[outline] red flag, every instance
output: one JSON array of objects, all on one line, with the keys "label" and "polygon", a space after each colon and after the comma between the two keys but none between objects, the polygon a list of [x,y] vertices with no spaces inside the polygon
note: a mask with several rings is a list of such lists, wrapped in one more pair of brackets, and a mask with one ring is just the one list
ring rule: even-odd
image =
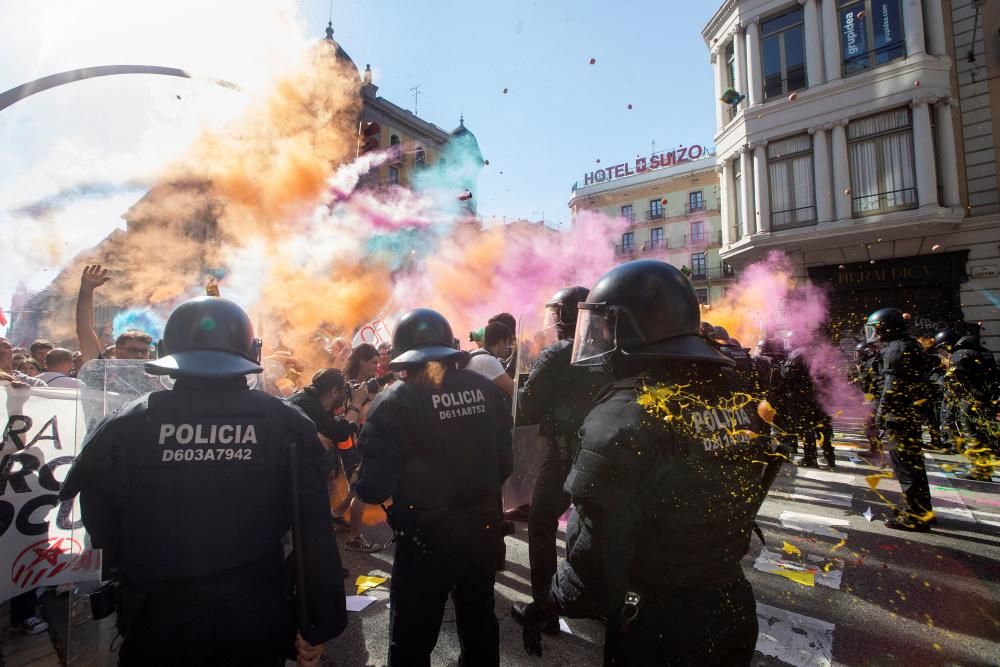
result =
[{"label": "red flag", "polygon": [[8,322],[8,321],[3,311],[2,307],[0,307],[0,326],[7,326]]}]

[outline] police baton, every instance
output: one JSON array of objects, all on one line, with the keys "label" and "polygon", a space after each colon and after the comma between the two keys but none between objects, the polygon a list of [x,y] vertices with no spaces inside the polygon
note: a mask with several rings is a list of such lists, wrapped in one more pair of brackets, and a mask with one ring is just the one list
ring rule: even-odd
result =
[{"label": "police baton", "polygon": [[293,546],[296,590],[295,595],[295,602],[298,627],[301,632],[305,632],[309,626],[305,592],[305,571],[299,491],[298,443],[292,438],[289,449],[289,459],[291,471],[292,542]]}]

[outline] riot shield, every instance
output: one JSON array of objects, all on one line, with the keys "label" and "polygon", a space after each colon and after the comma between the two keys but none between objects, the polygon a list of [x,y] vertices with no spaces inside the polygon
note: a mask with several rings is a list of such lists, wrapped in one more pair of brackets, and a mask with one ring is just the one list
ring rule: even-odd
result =
[{"label": "riot shield", "polygon": [[[73,581],[68,594],[63,617],[56,620],[55,628],[57,637],[65,647],[65,664],[75,667],[103,667],[117,664],[117,651],[120,641],[115,624],[115,613],[96,621],[92,617],[90,596],[101,587],[100,577]],[[80,411],[84,426],[84,436],[103,418],[114,413],[127,403],[145,394],[168,389],[171,381],[167,378],[146,373],[144,360],[111,360],[93,360],[81,367],[78,377],[85,385],[80,391]],[[82,524],[78,521],[73,524],[82,544],[89,544]],[[76,513],[78,504],[75,499],[68,502]],[[77,445],[83,446],[82,436]]]},{"label": "riot shield", "polygon": [[518,324],[517,347],[517,359],[513,402],[514,420],[513,443],[514,468],[503,489],[503,502],[505,511],[530,503],[535,480],[544,457],[544,443],[539,433],[537,424],[519,424],[517,404],[518,400],[518,389],[522,387],[543,349],[557,340],[555,325],[547,325],[543,316],[523,316]]},{"label": "riot shield", "polygon": [[87,428],[81,389],[30,387],[16,383],[0,382],[0,418],[4,425],[4,437],[0,451],[0,547],[3,554],[2,562],[10,565],[8,577],[0,578],[0,601],[19,595],[36,595],[55,636],[61,662],[71,665],[93,665],[114,664],[113,656],[100,657],[99,649],[107,646],[113,636],[100,624],[89,622],[86,593],[100,586],[101,552],[92,548],[81,523],[78,505],[75,500],[59,501],[59,489],[84,440]]}]

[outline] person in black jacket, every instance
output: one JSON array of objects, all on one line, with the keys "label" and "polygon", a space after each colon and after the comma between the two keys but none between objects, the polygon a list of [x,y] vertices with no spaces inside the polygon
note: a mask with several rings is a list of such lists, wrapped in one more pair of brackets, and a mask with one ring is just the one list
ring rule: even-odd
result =
[{"label": "person in black jacket", "polygon": [[572,498],[565,560],[561,562],[542,599],[527,606],[522,637],[528,654],[542,655],[540,628],[551,615],[607,618],[605,665],[748,665],[753,658],[758,629],[754,597],[739,561],[748,550],[754,517],[763,493],[759,461],[765,459],[757,410],[724,369],[734,364],[699,333],[699,304],[693,289],[682,272],[664,262],[637,260],[617,267],[599,279],[579,308],[573,363],[609,367],[619,381],[603,390],[583,422],[580,448],[565,485]]},{"label": "person in black jacket", "polygon": [[785,394],[784,401],[786,405],[788,432],[783,440],[788,440],[794,450],[797,440],[801,439],[803,443],[803,456],[797,464],[807,467],[818,467],[817,450],[817,441],[819,440],[827,466],[835,467],[835,452],[832,442],[832,421],[819,402],[816,388],[811,376],[805,348],[799,347],[792,351],[781,366],[782,384]]},{"label": "person in black jacket", "polygon": [[991,352],[983,347],[977,335],[966,335],[956,341],[950,355],[950,366],[945,377],[948,398],[955,412],[956,423],[961,443],[960,451],[971,461],[971,469],[961,477],[975,481],[991,481],[993,470],[990,456],[998,454],[997,442],[998,428],[996,418],[998,401],[997,388],[1000,383],[995,360]]},{"label": "person in black jacket", "polygon": [[345,405],[349,388],[341,370],[333,368],[327,368],[316,372],[307,386],[285,399],[287,403],[300,409],[313,421],[319,433],[328,439],[335,445],[358,433],[357,423],[360,416],[360,410],[357,405],[363,402],[369,392],[363,385],[354,390],[352,400],[344,410],[343,417],[335,416],[334,410]]},{"label": "person in black jacket", "polygon": [[[559,519],[569,507],[570,497],[563,488],[573,459],[579,446],[578,431],[590,406],[600,389],[614,380],[599,367],[575,367],[570,364],[577,316],[577,305],[587,299],[588,291],[585,287],[575,286],[559,290],[546,305],[547,322],[551,321],[560,340],[544,348],[523,385],[518,390],[516,422],[520,425],[540,424],[539,433],[545,441],[546,451],[534,485],[528,521],[530,574],[533,598],[537,601],[541,599],[556,569],[557,560],[556,543]],[[560,633],[558,617],[552,615],[545,624],[544,631],[555,636]],[[516,619],[523,620],[524,605],[515,605],[512,613]]]},{"label": "person in black jacket", "polygon": [[382,503],[392,497],[388,515],[397,542],[390,588],[390,626],[389,665],[429,665],[449,593],[454,601],[461,650],[460,663],[470,665],[499,665],[499,627],[494,611],[494,588],[497,557],[501,547],[501,486],[512,471],[512,422],[501,389],[480,374],[456,367],[461,352],[452,347],[453,333],[445,318],[431,309],[418,309],[402,315],[394,331],[392,368],[406,377],[376,396],[358,439],[363,461],[355,491],[366,503]]},{"label": "person in black jacket", "polygon": [[[339,554],[332,534],[323,469],[324,451],[313,424],[302,412],[265,393],[249,390],[244,375],[259,372],[260,341],[254,338],[249,317],[235,304],[219,297],[202,297],[181,304],[169,317],[159,349],[166,355],[146,364],[147,372],[175,377],[173,390],[151,393],[128,404],[91,431],[60,492],[63,500],[79,495],[83,522],[94,546],[104,550],[105,564],[119,584],[118,627],[124,639],[120,652],[121,665],[279,665],[296,651],[301,664],[317,664],[326,642],[341,633],[347,622]],[[293,620],[284,592],[282,539],[293,524],[292,495],[297,492],[301,530],[295,535],[307,588],[295,592],[307,612]],[[293,483],[292,466],[296,466],[298,487]]]},{"label": "person in black jacket", "polygon": [[879,362],[880,375],[877,385],[878,406],[875,421],[880,431],[880,440],[889,453],[892,466],[903,493],[903,504],[893,510],[894,516],[886,521],[886,526],[893,529],[928,533],[933,516],[930,491],[923,457],[921,424],[919,406],[927,398],[926,379],[926,356],[920,344],[907,333],[907,322],[901,310],[894,308],[883,308],[870,315],[865,326],[866,341],[880,343]]}]

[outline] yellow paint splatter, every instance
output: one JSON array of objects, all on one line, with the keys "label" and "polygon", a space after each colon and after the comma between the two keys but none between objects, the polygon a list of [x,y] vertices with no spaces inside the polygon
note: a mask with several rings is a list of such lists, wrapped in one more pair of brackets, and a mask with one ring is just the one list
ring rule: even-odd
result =
[{"label": "yellow paint splatter", "polygon": [[784,577],[795,582],[808,587],[815,587],[815,576],[813,572],[809,572],[793,570],[782,569],[773,572],[776,574]]},{"label": "yellow paint splatter", "polygon": [[866,481],[873,491],[877,489],[882,479],[892,479],[894,475],[890,472],[884,472],[866,476]]},{"label": "yellow paint splatter", "polygon": [[793,555],[802,556],[802,553],[800,549],[794,545],[784,541],[783,544],[783,551],[789,555]]},{"label": "yellow paint splatter", "polygon": [[831,553],[841,548],[846,545],[846,541],[845,539],[841,539],[837,544],[833,546],[830,550]]},{"label": "yellow paint splatter", "polygon": [[940,644],[935,642],[931,645],[933,646],[935,650],[940,651],[942,650],[942,648]]},{"label": "yellow paint splatter", "polygon": [[357,595],[361,595],[365,592],[371,589],[379,586],[387,581],[387,577],[369,576],[359,576],[356,581]]}]

